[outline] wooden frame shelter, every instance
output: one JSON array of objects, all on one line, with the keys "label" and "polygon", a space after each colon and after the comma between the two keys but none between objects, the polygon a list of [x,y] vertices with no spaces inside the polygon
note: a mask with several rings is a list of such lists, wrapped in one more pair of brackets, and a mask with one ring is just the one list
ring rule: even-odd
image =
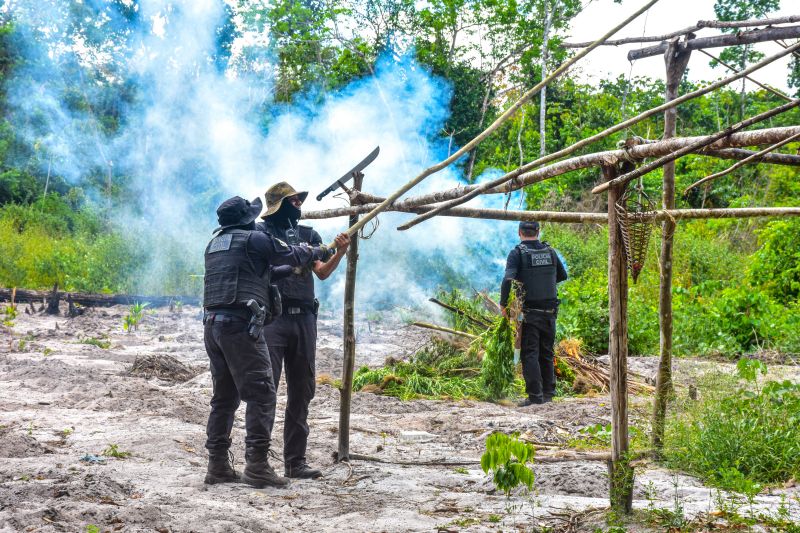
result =
[{"label": "wooden frame shelter", "polygon": [[[689,154],[737,160],[735,167],[751,163],[800,166],[800,155],[770,153],[800,136],[800,126],[743,131],[744,128],[800,106],[800,100],[781,95],[786,103],[708,136],[676,138],[677,105],[739,80],[780,58],[800,51],[800,41],[746,69],[685,95],[678,96],[678,88],[693,50],[800,37],[800,25],[776,26],[800,21],[800,16],[734,22],[700,21],[697,25],[662,36],[614,40],[608,38],[659,0],[652,0],[598,41],[565,46],[588,46],[528,92],[472,141],[443,161],[427,169],[385,199],[361,192],[360,182],[349,193],[350,207],[303,213],[306,219],[316,219],[349,216],[351,225],[347,232],[352,236],[382,211],[411,212],[419,216],[397,229],[405,229],[437,215],[498,220],[533,220],[566,223],[600,223],[609,225],[608,263],[610,386],[612,413],[612,447],[609,461],[611,506],[620,511],[631,512],[634,473],[630,464],[627,399],[627,269],[621,231],[621,215],[615,207],[629,181],[659,167],[663,169],[662,208],[647,214],[651,221],[662,223],[659,312],[660,358],[653,412],[653,447],[658,454],[662,446],[664,417],[672,390],[672,257],[676,221],[683,219],[773,217],[800,216],[800,208],[675,209],[675,159]],[[596,46],[661,41],[658,45],[630,52],[631,59],[663,55],[666,69],[665,103],[570,146],[527,163],[497,179],[478,185],[470,185],[399,200],[408,190],[473,149],[539,91]],[[575,170],[599,166],[604,181],[592,192],[608,192],[608,213],[542,212],[461,208],[457,206],[478,195],[507,193]],[[349,452],[349,420],[355,347],[353,320],[357,245],[349,251],[345,296],[344,361],[338,460],[358,458]],[[580,149],[662,111],[666,122],[662,140],[628,139],[622,148],[563,159]],[[764,28],[700,39],[693,34],[701,28],[760,28]],[[705,178],[689,188],[727,174],[731,169]],[[754,146],[768,146],[759,152],[742,148]],[[655,161],[642,165],[643,159],[654,157]]]}]

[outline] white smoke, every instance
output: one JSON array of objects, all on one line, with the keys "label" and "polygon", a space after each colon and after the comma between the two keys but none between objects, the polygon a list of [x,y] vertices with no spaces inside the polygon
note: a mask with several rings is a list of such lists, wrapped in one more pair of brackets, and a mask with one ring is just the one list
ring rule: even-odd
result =
[{"label": "white smoke", "polygon": [[[46,76],[26,76],[10,93],[19,118],[46,117],[29,136],[50,150],[54,172],[74,182],[92,172],[113,170],[114,180],[123,175],[137,195],[135,206],[120,206],[116,221],[142,247],[153,251],[153,261],[142,270],[140,289],[171,292],[182,280],[168,279],[191,269],[202,272],[202,251],[216,222],[214,208],[221,199],[237,194],[249,198],[261,196],[269,185],[282,180],[310,193],[304,211],[343,206],[345,201],[332,195],[317,203],[315,196],[380,144],[381,154],[365,171],[364,191],[385,197],[424,169],[448,156],[449,143],[439,135],[447,114],[452,88],[413,61],[410,54],[382,58],[374,73],[321,100],[300,95],[292,105],[269,104],[270,78],[253,74],[270,68],[252,69],[248,74],[219,71],[210,60],[224,6],[217,0],[182,1],[146,0],[139,2],[139,31],[129,38],[123,56],[126,69],[120,72],[134,88],[134,97],[122,103],[123,126],[111,140],[100,135],[90,114],[72,109],[46,84]],[[439,217],[401,233],[394,228],[411,215],[383,214],[374,237],[361,243],[357,293],[360,304],[372,306],[413,305],[425,301],[438,286],[498,290],[506,255],[516,237],[515,223]],[[452,166],[422,182],[410,195],[450,188],[461,183],[458,169]],[[341,302],[343,267],[329,281],[316,285],[331,307]],[[8,10],[22,28],[39,23],[31,2],[15,2]],[[327,242],[346,227],[347,218],[311,222]],[[65,2],[52,1],[50,16],[68,16]],[[502,197],[473,201],[474,205],[501,207]],[[55,34],[46,44],[51,50],[68,48]],[[73,72],[62,71],[47,75],[76,76]],[[69,82],[87,87],[77,76]],[[263,128],[266,107],[268,127]],[[67,24],[65,19],[47,24]]]}]

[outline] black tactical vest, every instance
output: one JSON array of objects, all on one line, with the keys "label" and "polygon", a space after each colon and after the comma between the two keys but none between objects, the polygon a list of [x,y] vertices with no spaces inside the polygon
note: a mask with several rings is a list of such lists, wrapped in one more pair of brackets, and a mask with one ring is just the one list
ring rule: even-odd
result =
[{"label": "black tactical vest", "polygon": [[[313,303],[315,296],[313,275],[310,266],[305,268],[295,268],[293,274],[276,282],[285,304],[298,303]],[[267,219],[256,227],[267,232],[290,245],[310,244],[313,237],[313,230],[310,226],[298,225],[294,228],[278,228]]]},{"label": "black tactical vest", "polygon": [[517,247],[520,253],[520,267],[518,271],[518,279],[523,285],[525,293],[525,301],[531,301],[553,299],[557,298],[557,289],[556,278],[557,272],[555,251],[548,246],[541,249],[534,249],[520,243]]},{"label": "black tactical vest", "polygon": [[247,253],[247,243],[252,232],[247,230],[234,229],[225,231],[213,238],[207,246],[205,252],[204,307],[208,308],[225,307],[240,307],[246,305],[247,300],[254,299],[263,307],[269,300],[269,267],[265,264],[261,275]]}]

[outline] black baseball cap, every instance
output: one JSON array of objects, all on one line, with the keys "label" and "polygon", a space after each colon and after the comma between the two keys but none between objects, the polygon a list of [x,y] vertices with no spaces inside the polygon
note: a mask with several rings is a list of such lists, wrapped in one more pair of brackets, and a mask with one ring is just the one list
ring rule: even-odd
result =
[{"label": "black baseball cap", "polygon": [[519,230],[523,231],[527,233],[531,233],[538,232],[540,228],[539,222],[535,221],[521,221],[519,224]]}]

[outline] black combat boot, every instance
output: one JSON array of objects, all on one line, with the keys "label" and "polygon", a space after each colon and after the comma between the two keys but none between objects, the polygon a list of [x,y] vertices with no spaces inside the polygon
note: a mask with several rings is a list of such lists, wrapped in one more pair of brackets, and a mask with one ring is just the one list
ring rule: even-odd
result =
[{"label": "black combat boot", "polygon": [[288,486],[289,480],[276,474],[275,470],[268,464],[268,452],[265,448],[264,450],[246,449],[246,465],[242,477],[243,482],[256,488],[263,488],[268,486],[282,488]]},{"label": "black combat boot", "polygon": [[233,456],[227,451],[222,452],[209,453],[208,469],[205,479],[205,484],[216,484],[230,482],[236,482],[240,480],[240,477],[233,467]]},{"label": "black combat boot", "polygon": [[316,479],[322,476],[322,472],[320,470],[312,468],[303,460],[293,465],[285,464],[285,476],[289,478],[304,479]]}]

